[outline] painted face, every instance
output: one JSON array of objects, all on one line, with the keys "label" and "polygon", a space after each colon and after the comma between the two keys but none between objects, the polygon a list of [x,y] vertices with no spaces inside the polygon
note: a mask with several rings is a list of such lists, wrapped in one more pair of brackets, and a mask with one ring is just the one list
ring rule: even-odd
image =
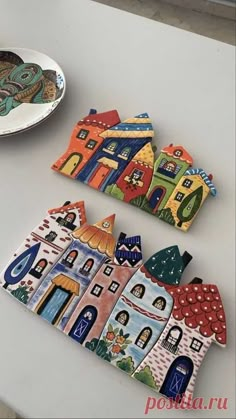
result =
[{"label": "painted face", "polygon": [[18,106],[22,103],[46,103],[54,101],[61,95],[61,91],[57,86],[57,76],[55,71],[51,70],[43,70],[38,64],[32,63],[24,63],[22,59],[17,55],[10,52],[0,52],[0,116],[4,116],[8,115],[10,111]]}]

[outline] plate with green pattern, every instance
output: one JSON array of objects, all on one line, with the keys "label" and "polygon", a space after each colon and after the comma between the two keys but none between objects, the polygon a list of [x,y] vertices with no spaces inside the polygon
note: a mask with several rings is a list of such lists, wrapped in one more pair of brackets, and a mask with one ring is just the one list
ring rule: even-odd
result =
[{"label": "plate with green pattern", "polygon": [[64,96],[66,85],[64,75],[60,67],[53,59],[42,53],[33,50],[21,48],[0,48],[0,136],[5,136],[21,132],[34,126],[41,122],[51,114],[57,108]]}]

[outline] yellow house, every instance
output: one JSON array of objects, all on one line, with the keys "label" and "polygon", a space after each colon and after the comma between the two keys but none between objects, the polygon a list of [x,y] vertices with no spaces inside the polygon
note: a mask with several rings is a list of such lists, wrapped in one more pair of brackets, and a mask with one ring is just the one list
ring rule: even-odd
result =
[{"label": "yellow house", "polygon": [[208,175],[201,169],[188,169],[182,177],[165,205],[160,216],[160,217],[171,224],[175,224],[175,226],[185,231],[187,231],[197,214],[197,213],[210,192],[214,197],[216,194],[216,190],[212,182],[212,175]]}]

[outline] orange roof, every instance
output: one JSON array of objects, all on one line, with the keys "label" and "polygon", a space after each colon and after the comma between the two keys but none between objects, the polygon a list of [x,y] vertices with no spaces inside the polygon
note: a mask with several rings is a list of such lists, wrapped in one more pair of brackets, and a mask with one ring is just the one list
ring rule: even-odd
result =
[{"label": "orange roof", "polygon": [[193,163],[193,159],[183,147],[179,145],[175,146],[172,144],[171,144],[168,146],[163,148],[161,151],[169,156],[173,156],[175,158],[186,162],[190,164],[191,166]]},{"label": "orange roof", "polygon": [[85,209],[84,205],[84,201],[77,201],[79,202],[71,203],[67,204],[60,207],[55,208],[48,210],[48,213],[51,214],[64,213],[70,211],[74,209],[78,209],[80,214],[81,224],[84,224],[86,221]]},{"label": "orange roof", "polygon": [[67,276],[63,274],[60,274],[53,278],[51,282],[58,286],[60,286],[69,291],[77,295],[79,295],[80,288],[80,284],[74,280]]},{"label": "orange roof", "polygon": [[79,239],[81,242],[86,243],[93,249],[97,249],[101,253],[105,253],[110,259],[113,255],[115,246],[115,239],[112,235],[113,226],[114,224],[115,214],[114,214],[100,221],[93,225],[89,225],[87,224],[75,230],[72,235],[75,239]]}]

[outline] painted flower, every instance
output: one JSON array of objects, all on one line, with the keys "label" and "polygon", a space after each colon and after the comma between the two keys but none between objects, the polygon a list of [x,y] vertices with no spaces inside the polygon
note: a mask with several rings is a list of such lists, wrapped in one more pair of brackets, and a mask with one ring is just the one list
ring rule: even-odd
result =
[{"label": "painted flower", "polygon": [[27,283],[29,285],[31,285],[33,282],[30,280],[28,280]]},{"label": "painted flower", "polygon": [[117,345],[113,345],[111,351],[114,353],[118,353],[116,354],[120,353],[121,349],[120,345],[116,344]]},{"label": "painted flower", "polygon": [[112,332],[107,332],[106,337],[106,339],[111,341],[115,338],[115,334]]},{"label": "painted flower", "polygon": [[20,284],[23,285],[25,284],[25,281],[21,281]]},{"label": "painted flower", "polygon": [[31,292],[35,289],[32,287],[30,287],[29,290]]},{"label": "painted flower", "polygon": [[126,340],[124,336],[118,336],[116,339],[116,343],[119,344],[121,344],[122,345],[125,341]]}]

